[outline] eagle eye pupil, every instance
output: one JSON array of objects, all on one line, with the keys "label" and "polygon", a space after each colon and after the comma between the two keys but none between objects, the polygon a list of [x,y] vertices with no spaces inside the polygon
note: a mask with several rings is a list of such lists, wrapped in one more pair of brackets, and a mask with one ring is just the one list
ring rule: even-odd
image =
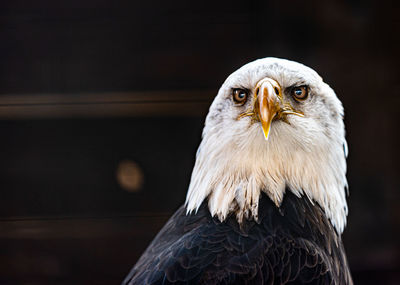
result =
[{"label": "eagle eye pupil", "polygon": [[308,91],[307,86],[299,86],[301,87],[297,87],[293,88],[292,95],[293,95],[295,99],[299,100],[303,100],[307,98],[308,94]]},{"label": "eagle eye pupil", "polygon": [[243,89],[234,89],[233,92],[233,99],[237,104],[242,105],[246,102],[247,98],[247,91]]}]

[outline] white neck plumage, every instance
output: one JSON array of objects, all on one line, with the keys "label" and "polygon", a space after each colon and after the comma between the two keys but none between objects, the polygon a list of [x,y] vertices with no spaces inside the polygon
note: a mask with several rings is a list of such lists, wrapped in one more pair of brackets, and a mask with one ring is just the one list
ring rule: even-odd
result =
[{"label": "white neck plumage", "polygon": [[[206,126],[203,133],[203,138],[198,151],[186,200],[187,213],[196,211],[208,196],[209,211],[223,222],[230,213],[234,213],[240,223],[247,219],[258,219],[258,203],[261,191],[265,192],[278,208],[281,204],[287,188],[299,197],[304,195],[321,206],[338,233],[342,233],[346,223],[347,207],[345,196],[345,190],[347,183],[345,175],[346,169],[345,156],[343,152],[344,136],[338,136],[337,141],[317,135],[319,141],[315,141],[315,137],[308,139],[304,137],[304,132],[300,129],[296,129],[283,122],[276,122],[267,141],[263,137],[261,129],[257,124],[246,125],[243,121],[234,132],[225,132],[215,128]],[[313,122],[307,124],[308,132],[312,131]]]}]

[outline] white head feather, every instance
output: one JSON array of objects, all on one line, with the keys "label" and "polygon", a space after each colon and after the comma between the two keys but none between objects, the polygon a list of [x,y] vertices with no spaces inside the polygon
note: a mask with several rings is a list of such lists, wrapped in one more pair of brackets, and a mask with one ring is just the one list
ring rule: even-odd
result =
[{"label": "white head feather", "polygon": [[[229,76],[220,89],[210,108],[203,132],[203,138],[198,151],[187,196],[186,203],[188,212],[196,211],[207,197],[210,212],[222,221],[233,211],[241,223],[245,219],[257,219],[259,197],[263,190],[279,208],[286,190],[290,189],[296,196],[306,195],[311,201],[316,202],[323,208],[328,218],[340,234],[346,225],[347,205],[345,197],[346,179],[346,144],[343,120],[343,107],[333,91],[314,70],[296,62],[275,58],[264,58],[245,65]],[[283,90],[294,85],[307,85],[309,89],[309,98],[296,106],[304,113],[304,117],[291,115],[287,117],[288,123],[278,120],[272,122],[269,138],[265,141],[260,122],[255,122],[249,117],[238,118],[245,106],[237,106],[232,99],[232,88],[246,88],[252,91],[256,84],[266,76],[278,82]],[[250,95],[248,101],[253,100]]]}]

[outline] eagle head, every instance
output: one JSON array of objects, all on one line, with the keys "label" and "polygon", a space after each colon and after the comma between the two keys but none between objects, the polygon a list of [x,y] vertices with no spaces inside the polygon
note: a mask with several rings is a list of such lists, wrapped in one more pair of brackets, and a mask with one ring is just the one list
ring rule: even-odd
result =
[{"label": "eagle head", "polygon": [[248,63],[230,75],[222,85],[210,108],[204,127],[202,141],[198,150],[186,201],[187,213],[197,210],[206,198],[211,214],[223,221],[229,214],[235,214],[240,223],[247,219],[257,219],[259,198],[262,191],[279,207],[284,199],[285,191],[291,191],[299,197],[306,197],[321,206],[337,231],[341,233],[346,223],[347,209],[345,194],[347,183],[345,175],[347,150],[343,120],[343,106],[333,91],[314,70],[299,63],[287,60],[269,57]]}]

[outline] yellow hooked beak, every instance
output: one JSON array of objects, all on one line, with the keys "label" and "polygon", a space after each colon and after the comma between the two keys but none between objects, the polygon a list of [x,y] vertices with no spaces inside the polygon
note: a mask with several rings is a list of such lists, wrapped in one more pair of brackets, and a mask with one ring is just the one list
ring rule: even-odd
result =
[{"label": "yellow hooked beak", "polygon": [[254,93],[256,97],[254,109],[255,114],[261,122],[264,135],[267,141],[270,132],[271,124],[273,120],[280,112],[281,108],[279,103],[281,96],[281,88],[279,84],[274,80],[270,78],[265,78],[260,81],[256,85]]},{"label": "yellow hooked beak", "polygon": [[282,89],[277,81],[267,77],[259,81],[256,85],[253,93],[254,95],[253,106],[254,107],[239,115],[238,119],[245,117],[250,116],[256,121],[260,121],[262,126],[264,136],[267,141],[269,136],[272,121],[275,119],[279,119],[286,123],[290,124],[287,118],[288,115],[294,115],[304,117],[304,114],[300,111],[294,109],[289,102],[285,102],[282,93]]}]

